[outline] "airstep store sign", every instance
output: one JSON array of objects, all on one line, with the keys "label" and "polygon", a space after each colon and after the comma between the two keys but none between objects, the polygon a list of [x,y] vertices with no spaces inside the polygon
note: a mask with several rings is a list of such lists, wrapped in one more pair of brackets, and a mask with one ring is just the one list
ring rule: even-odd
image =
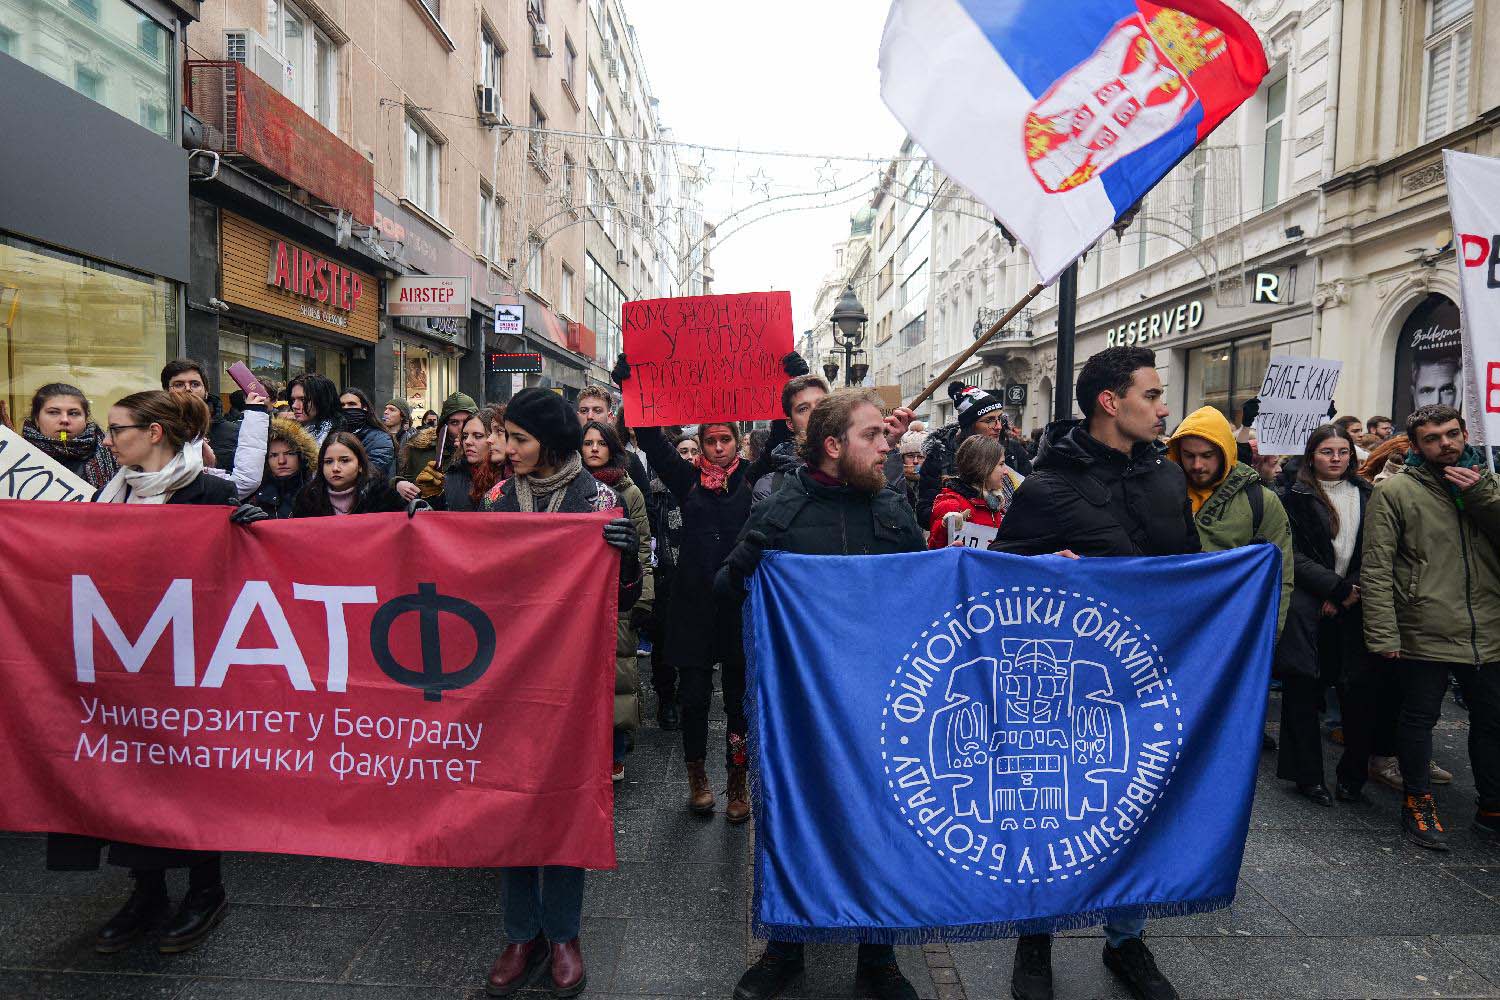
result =
[{"label": "airstep store sign", "polygon": [[224,212],[221,223],[223,294],[226,301],[288,320],[373,343],[378,340],[378,303],[377,282],[373,277],[280,236],[243,218]]}]

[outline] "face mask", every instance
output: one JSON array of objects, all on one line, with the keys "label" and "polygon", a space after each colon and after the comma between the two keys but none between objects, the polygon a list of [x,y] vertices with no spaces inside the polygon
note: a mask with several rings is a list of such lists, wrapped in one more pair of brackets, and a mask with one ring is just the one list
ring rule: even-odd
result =
[{"label": "face mask", "polygon": [[350,431],[356,430],[364,426],[368,418],[368,411],[362,407],[357,409],[346,409],[342,411],[343,426]]}]

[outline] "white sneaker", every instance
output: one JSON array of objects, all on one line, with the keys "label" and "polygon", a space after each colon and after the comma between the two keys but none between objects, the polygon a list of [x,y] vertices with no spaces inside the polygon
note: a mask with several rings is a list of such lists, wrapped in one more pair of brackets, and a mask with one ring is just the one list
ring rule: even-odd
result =
[{"label": "white sneaker", "polygon": [[1447,785],[1452,783],[1453,777],[1452,773],[1444,769],[1434,761],[1429,761],[1429,776],[1432,784],[1443,785]]},{"label": "white sneaker", "polygon": [[1371,778],[1399,792],[1404,791],[1404,785],[1401,775],[1398,761],[1396,757],[1385,757],[1373,756],[1370,761],[1368,772]]}]

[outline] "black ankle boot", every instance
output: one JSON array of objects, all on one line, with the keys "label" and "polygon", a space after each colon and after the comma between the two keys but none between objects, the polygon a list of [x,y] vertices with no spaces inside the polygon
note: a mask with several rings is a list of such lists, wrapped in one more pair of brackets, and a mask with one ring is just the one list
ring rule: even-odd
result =
[{"label": "black ankle boot", "polygon": [[664,696],[659,699],[657,718],[659,728],[668,732],[680,730],[680,715],[675,696]]},{"label": "black ankle boot", "polygon": [[180,907],[164,930],[158,949],[162,954],[173,954],[191,950],[207,937],[222,920],[227,910],[227,895],[222,884],[207,888],[190,891],[184,899]]},{"label": "black ankle boot", "polygon": [[137,882],[134,891],[119,912],[110,919],[96,934],[95,951],[102,954],[113,954],[125,950],[166,914],[169,908],[169,901],[163,886]]}]

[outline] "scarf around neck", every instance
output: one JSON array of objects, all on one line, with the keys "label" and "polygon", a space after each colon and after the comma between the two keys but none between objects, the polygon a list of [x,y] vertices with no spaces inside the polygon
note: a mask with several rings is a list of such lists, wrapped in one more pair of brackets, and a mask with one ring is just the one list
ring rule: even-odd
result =
[{"label": "scarf around neck", "polygon": [[591,475],[597,480],[612,488],[617,486],[626,473],[626,469],[616,466],[606,466],[596,470],[591,470]]},{"label": "scarf around neck", "polygon": [[551,476],[543,477],[528,475],[518,475],[514,477],[518,506],[520,513],[557,513],[565,496],[567,486],[583,471],[582,460],[577,452],[572,452]]},{"label": "scarf around neck", "polygon": [[114,477],[120,469],[112,453],[102,444],[103,432],[93,421],[88,422],[83,432],[65,441],[49,438],[43,435],[29,418],[22,426],[23,439],[51,458],[62,463],[83,461],[84,465],[78,475],[95,488],[102,487]]},{"label": "scarf around neck", "polygon": [[203,470],[201,447],[189,442],[158,472],[148,472],[132,467],[122,468],[103,488],[96,503],[166,504],[174,493],[195,481]]},{"label": "scarf around neck", "polygon": [[737,455],[730,465],[722,467],[714,464],[701,454],[696,460],[700,477],[700,484],[702,488],[710,492],[727,493],[729,480],[741,464],[741,460]]}]

